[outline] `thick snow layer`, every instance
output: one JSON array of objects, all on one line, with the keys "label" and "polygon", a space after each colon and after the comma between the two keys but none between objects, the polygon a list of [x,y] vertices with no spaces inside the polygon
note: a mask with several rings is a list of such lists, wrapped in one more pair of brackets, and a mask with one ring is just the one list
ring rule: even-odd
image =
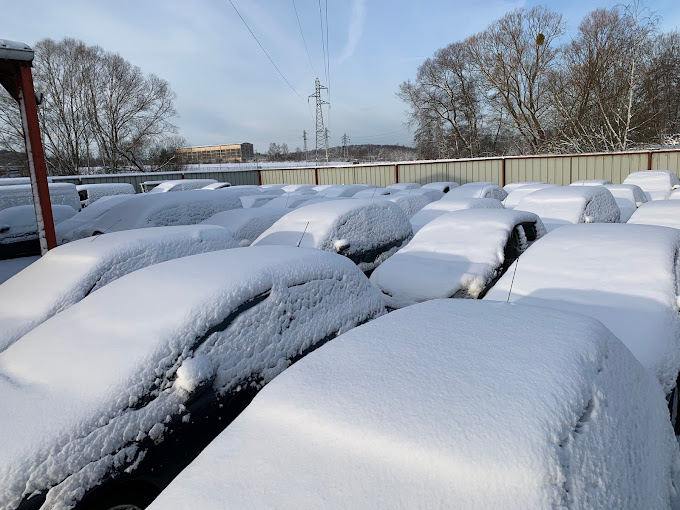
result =
[{"label": "thick snow layer", "polygon": [[256,195],[251,195],[241,196],[240,198],[243,208],[258,208],[272,200],[280,195],[274,195],[257,193]]},{"label": "thick snow layer", "polygon": [[[31,184],[0,186],[0,210],[21,205],[29,205],[33,204],[33,198]],[[51,205],[69,205],[77,211],[81,209],[80,199],[74,184],[66,183],[48,183]]]},{"label": "thick snow layer", "polygon": [[52,487],[47,495],[48,508],[68,508],[111,469],[133,469],[147,450],[146,435],[159,439],[172,432],[170,419],[181,416],[192,394],[186,391],[204,371],[206,357],[212,365],[212,389],[219,394],[233,392],[249,381],[257,387],[270,381],[290,364],[289,360],[323,340],[382,314],[385,304],[363,274],[348,259],[324,252],[283,247],[263,247],[216,251],[149,266],[112,283],[37,327],[0,355],[0,398],[10,413],[0,413],[0,508],[14,508],[23,496]]},{"label": "thick snow layer", "polygon": [[390,195],[397,192],[396,190],[387,188],[380,187],[372,188],[360,191],[353,196],[355,198],[364,198],[362,199],[370,198],[374,198],[380,196],[386,195]]},{"label": "thick snow layer", "polygon": [[425,225],[440,216],[449,212],[467,209],[487,208],[492,209],[502,209],[503,205],[499,200],[487,198],[479,199],[440,200],[438,200],[425,206],[410,219],[414,233],[421,229]]},{"label": "thick snow layer", "polygon": [[182,179],[178,180],[165,181],[153,188],[149,193],[158,193],[182,191],[188,190],[199,189],[211,184],[217,183],[216,179]]},{"label": "thick snow layer", "polygon": [[327,508],[434,509],[438,508],[527,510],[564,509],[668,509],[676,493],[670,478],[676,471],[678,453],[663,395],[655,381],[608,330],[591,318],[531,307],[463,300],[437,300],[396,311],[351,331],[303,359],[266,387],[243,413],[186,468],[148,509]]},{"label": "thick snow layer", "polygon": [[286,184],[264,184],[257,187],[267,190],[274,189],[281,189],[286,186],[288,185]]},{"label": "thick snow layer", "polygon": [[291,211],[290,209],[254,208],[246,208],[244,209],[233,209],[219,213],[201,222],[201,224],[210,225],[218,225],[230,231],[236,241],[247,241],[251,243],[283,216]]},{"label": "thick snow layer", "polygon": [[397,204],[405,213],[409,219],[415,215],[419,211],[428,204],[432,202],[429,197],[418,194],[400,194],[396,193],[391,195],[381,195],[373,200],[378,200],[389,201]]},{"label": "thick snow layer", "polygon": [[509,194],[517,188],[520,187],[528,185],[544,184],[548,184],[547,183],[540,181],[519,181],[521,182],[516,182],[507,184],[502,188]]},{"label": "thick snow layer", "polygon": [[504,207],[511,209],[515,207],[524,197],[538,190],[547,188],[556,187],[557,185],[553,184],[539,183],[534,184],[528,184],[524,186],[518,186],[511,190],[503,202]]},{"label": "thick snow layer", "polygon": [[639,186],[645,193],[649,200],[664,200],[668,198],[670,194],[676,187],[680,186],[680,181],[674,172],[667,170],[648,170],[634,172],[628,175],[624,180],[623,184],[633,184]]},{"label": "thick snow layer", "polygon": [[284,185],[280,188],[285,192],[293,192],[298,191],[309,190],[314,191],[314,185],[310,184],[286,184],[288,185]]},{"label": "thick snow layer", "polygon": [[445,194],[443,191],[437,189],[427,188],[422,188],[405,190],[395,193],[394,196],[409,195],[421,195],[426,197],[432,202],[440,200]]},{"label": "thick snow layer", "polygon": [[29,256],[27,257],[22,257],[4,260],[0,260],[0,285],[21,271],[40,258],[39,256]]},{"label": "thick snow layer", "polygon": [[219,212],[242,207],[239,194],[230,192],[228,188],[212,191],[200,190],[189,190],[179,193],[151,193],[135,195],[127,200],[112,207],[96,218],[74,229],[71,238],[76,239],[89,237],[98,233],[104,233],[150,227],[186,225],[197,224]]},{"label": "thick snow layer", "polygon": [[387,188],[394,190],[402,190],[417,189],[421,187],[421,185],[417,183],[397,183],[387,186]]},{"label": "thick snow layer", "polygon": [[639,206],[648,201],[644,192],[638,185],[624,184],[619,184],[617,185],[607,185],[605,186],[613,195],[621,213],[620,222],[625,224]]},{"label": "thick snow layer", "polygon": [[351,197],[357,194],[358,192],[373,188],[376,186],[365,184],[356,184],[354,185],[333,185],[321,190],[316,190],[321,195],[327,197],[335,197],[340,198],[347,197]]},{"label": "thick snow layer", "polygon": [[474,198],[491,198],[503,201],[507,196],[507,192],[502,188],[496,184],[492,183],[467,183],[449,191],[441,200],[454,200]]},{"label": "thick snow layer", "polygon": [[[288,213],[275,223],[256,240],[252,245],[280,245],[306,247],[340,253],[355,261],[364,272],[374,268],[411,239],[412,233],[411,226],[404,212],[395,204],[386,200],[361,200],[352,198],[343,200],[334,200],[305,206]],[[335,243],[342,240],[340,245]]]},{"label": "thick snow layer", "polygon": [[311,199],[296,203],[295,208],[305,207],[316,203],[333,201],[340,200],[344,200],[347,198],[339,197],[312,196]]},{"label": "thick snow layer", "polygon": [[680,229],[680,202],[675,200],[654,200],[642,204],[632,215],[627,222],[631,224],[653,225],[669,227]]},{"label": "thick snow layer", "polygon": [[135,195],[115,195],[113,196],[103,197],[93,204],[82,210],[70,218],[55,225],[56,238],[59,244],[73,240],[74,229],[86,225],[100,216],[116,205],[132,198]]},{"label": "thick snow layer", "polygon": [[545,232],[539,217],[530,213],[499,209],[469,209],[447,213],[432,221],[419,230],[411,241],[372,273],[371,280],[385,295],[386,304],[392,308],[399,308],[430,299],[453,297],[478,298],[510,263],[505,261],[505,249],[514,233],[513,257],[519,256],[530,244],[520,224],[530,224],[539,239]]},{"label": "thick snow layer", "polygon": [[586,180],[578,180],[571,183],[570,186],[599,186],[610,185],[613,183],[609,180],[593,179],[588,179]]},{"label": "thick snow layer", "polygon": [[515,206],[515,210],[532,212],[540,216],[545,226],[548,231],[567,224],[580,223],[617,223],[620,218],[620,211],[612,194],[603,186],[557,186],[536,191],[526,196]]},{"label": "thick snow layer", "polygon": [[264,194],[271,195],[281,195],[285,193],[283,190],[275,185],[263,185],[257,187],[258,191]]},{"label": "thick snow layer", "polygon": [[440,182],[434,182],[428,183],[422,186],[422,188],[429,189],[434,189],[444,192],[442,193],[447,193],[451,189],[459,186],[458,182],[450,181],[444,181]]},{"label": "thick snow layer", "polygon": [[290,193],[285,193],[261,205],[262,208],[286,209],[284,208],[293,209],[305,202],[319,197],[315,194],[308,194],[294,195]]},{"label": "thick snow layer", "polygon": [[626,224],[573,225],[557,229],[531,247],[488,293],[485,299],[532,304],[581,313],[598,319],[621,339],[642,364],[653,371],[667,392],[673,388],[680,368],[680,325],[678,295],[680,276],[677,265],[678,251],[680,247],[680,231],[668,228]]},{"label": "thick snow layer", "polygon": [[[226,187],[231,187],[231,183],[227,182],[215,182],[202,187],[199,189],[205,189],[209,190],[220,189]],[[256,185],[252,187],[256,188]]]},{"label": "thick snow layer", "polygon": [[80,196],[82,192],[87,197],[81,201],[81,206],[86,207],[105,196],[110,196],[135,194],[135,190],[131,183],[104,183],[102,184],[91,184],[77,185],[76,188]]},{"label": "thick snow layer", "polygon": [[[5,349],[29,331],[52,316],[76,303],[120,277],[144,267],[164,261],[205,252],[238,247],[238,243],[225,229],[210,225],[193,225],[189,226],[163,227],[117,232],[90,239],[82,239],[53,249],[23,271],[0,286],[0,352]],[[127,321],[127,317],[121,317],[121,321]]]},{"label": "thick snow layer", "polygon": [[[32,205],[22,205],[0,210],[0,244],[6,244],[21,241],[26,241],[38,238],[38,230],[34,206]],[[55,224],[68,219],[75,215],[76,211],[71,207],[67,205],[52,205],[52,211],[53,219]]]}]

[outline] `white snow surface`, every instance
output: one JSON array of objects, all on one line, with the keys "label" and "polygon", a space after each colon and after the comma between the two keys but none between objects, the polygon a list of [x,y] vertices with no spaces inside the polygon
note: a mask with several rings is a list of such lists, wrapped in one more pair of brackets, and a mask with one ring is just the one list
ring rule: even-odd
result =
[{"label": "white snow surface", "polygon": [[[21,205],[29,205],[33,204],[33,198],[31,184],[20,184],[0,187],[0,210]],[[50,200],[52,205],[67,205],[79,212],[81,208],[80,199],[74,184],[66,183],[48,183],[48,187],[50,195]]]},{"label": "white snow surface", "polygon": [[247,208],[243,209],[234,209],[218,213],[200,223],[204,225],[217,225],[229,230],[234,239],[238,241],[246,240],[251,242],[258,238],[262,233],[270,227],[283,216],[291,211],[290,209],[256,208]]},{"label": "white snow surface", "polygon": [[40,258],[40,256],[29,256],[27,257],[23,257],[1,260],[0,261],[0,285],[21,271]]},{"label": "white snow surface", "polygon": [[613,183],[609,180],[595,179],[587,179],[585,180],[578,180],[571,183],[570,186],[599,186],[610,185]]},{"label": "white snow surface", "polygon": [[[521,222],[534,224],[538,239],[545,233],[541,220],[535,214],[501,209],[469,209],[447,213],[430,222],[418,231],[409,243],[377,268],[369,278],[385,295],[385,303],[392,308],[399,308],[430,299],[453,297],[459,291],[463,293],[463,297],[477,298],[501,272],[505,257],[504,250],[513,231]],[[519,249],[521,254],[529,245],[522,229]]]},{"label": "white snow surface", "polygon": [[397,190],[402,190],[417,189],[421,187],[421,185],[417,183],[396,183],[388,186],[387,187],[388,189]]},{"label": "white snow surface", "polygon": [[86,207],[98,200],[106,196],[127,195],[135,194],[135,190],[132,184],[126,183],[103,183],[101,184],[92,184],[76,185],[76,189],[78,192],[86,190],[88,198],[85,200],[83,205]]},{"label": "white snow surface", "polygon": [[509,194],[517,188],[520,187],[528,185],[544,184],[548,184],[547,183],[540,181],[518,181],[520,182],[515,182],[507,184],[502,188]]},{"label": "white snow surface", "polygon": [[620,338],[642,364],[656,375],[667,393],[673,388],[680,368],[680,323],[678,303],[679,274],[677,264],[680,241],[680,231],[663,227],[623,224],[569,225],[550,233],[527,250],[486,295],[485,299],[536,305],[581,313],[599,320]]},{"label": "white snow surface", "polygon": [[165,181],[155,187],[147,193],[156,193],[173,192],[197,189],[199,189],[211,184],[217,183],[218,181],[214,179],[181,179],[177,180],[173,180]]},{"label": "white snow surface", "polygon": [[638,185],[624,184],[619,184],[617,185],[608,185],[604,186],[612,193],[621,213],[620,220],[621,223],[625,223],[637,209],[648,200],[643,190]]},{"label": "white snow surface", "polygon": [[429,189],[436,189],[443,192],[443,193],[447,193],[450,189],[460,186],[457,182],[453,181],[443,181],[439,182],[434,182],[428,183],[423,185],[422,188]]},{"label": "white snow surface", "polygon": [[281,189],[285,192],[291,192],[302,191],[307,190],[314,191],[314,189],[315,185],[309,184],[286,184],[281,187]]},{"label": "white snow surface", "polygon": [[120,277],[147,266],[173,259],[206,252],[238,247],[238,243],[226,229],[211,225],[193,225],[191,226],[161,227],[110,233],[94,238],[75,241],[51,250],[37,261],[0,286],[0,351],[4,350],[32,329],[57,313],[71,306]]},{"label": "white snow surface", "polygon": [[317,198],[319,197],[315,194],[308,194],[294,195],[290,193],[285,193],[261,205],[262,208],[269,208],[280,209],[284,208],[293,209],[307,201]]},{"label": "white snow surface", "polygon": [[274,185],[262,185],[264,186],[259,186],[257,187],[258,191],[264,194],[269,195],[281,195],[285,193],[282,189]]},{"label": "white snow surface", "polygon": [[526,196],[515,206],[514,210],[533,212],[541,218],[547,230],[549,231],[567,224],[580,223],[617,223],[620,218],[620,211],[611,192],[603,186],[557,186],[538,190]]},{"label": "white snow surface", "polygon": [[[29,205],[16,206],[0,210],[0,244],[6,244],[21,241],[26,241],[38,238],[38,231],[34,205]],[[55,224],[68,219],[75,215],[76,211],[71,207],[67,205],[52,205],[52,210],[53,220]]]},{"label": "white snow surface", "polygon": [[410,220],[415,214],[432,201],[429,197],[418,194],[403,194],[395,193],[390,195],[385,195],[377,196],[372,200],[381,201],[389,201],[398,205],[405,213]]},{"label": "white snow surface", "polygon": [[[200,188],[201,189],[205,189],[209,190],[220,189],[226,187],[231,187],[231,183],[227,182],[216,182],[214,183],[208,184]],[[257,185],[252,187],[257,188]]]},{"label": "white snow surface", "polygon": [[104,233],[150,227],[186,225],[197,224],[219,212],[242,207],[239,197],[242,192],[231,192],[229,187],[224,189],[209,191],[197,189],[173,193],[156,193],[138,194],[121,203],[115,205],[99,216],[73,230],[72,239],[88,238],[98,232]]},{"label": "white snow surface", "polygon": [[[40,325],[0,355],[0,393],[4,406],[13,412],[0,414],[0,508],[14,508],[22,496],[50,487],[46,508],[70,508],[85,490],[97,485],[106,471],[116,466],[132,468],[146,450],[137,443],[149,434],[158,437],[168,415],[179,415],[191,394],[186,391],[205,366],[200,357],[209,357],[214,369],[212,386],[217,393],[233,391],[250,376],[258,386],[267,383],[287,367],[290,359],[321,340],[383,313],[384,305],[378,293],[354,264],[342,257],[317,250],[305,250],[282,247],[253,247],[211,252],[157,264],[123,277]],[[264,298],[198,344],[209,329],[224,322],[236,309],[257,297]],[[137,406],[144,395],[151,395],[151,401]]]},{"label": "white snow surface", "polygon": [[495,183],[467,183],[451,190],[441,200],[454,200],[476,198],[491,198],[503,201],[507,196],[507,192]]},{"label": "white snow surface", "polygon": [[243,208],[258,208],[272,200],[280,195],[268,194],[263,194],[258,192],[256,195],[251,195],[241,196],[240,198]]},{"label": "white snow surface", "polygon": [[421,195],[426,197],[432,202],[440,200],[445,194],[443,191],[436,189],[428,188],[424,188],[422,187],[420,188],[400,191],[394,194],[394,196],[409,195]]},{"label": "white snow surface", "polygon": [[464,300],[436,300],[393,312],[349,332],[301,360],[261,391],[248,408],[187,467],[150,506],[148,510],[251,508],[325,508],[518,510],[560,508],[603,510],[668,509],[676,493],[670,478],[676,473],[678,451],[661,388],[628,351],[602,324],[587,317],[531,307]]},{"label": "white snow surface", "polygon": [[624,184],[633,184],[639,186],[645,193],[649,201],[656,200],[664,200],[668,198],[670,194],[676,187],[680,186],[680,181],[675,173],[669,170],[645,170],[631,173],[623,181]]},{"label": "white snow surface", "polygon": [[353,185],[332,185],[320,190],[314,189],[321,195],[325,197],[335,197],[340,198],[351,197],[362,191],[376,187],[374,185],[362,184],[355,184]]},{"label": "white snow surface", "polygon": [[[411,239],[412,233],[411,226],[405,214],[396,204],[385,200],[363,200],[351,198],[317,203],[297,209],[285,215],[255,240],[254,245],[280,245],[306,247],[335,252],[337,251],[335,241],[345,240],[348,246],[340,253],[354,259],[359,258],[358,265],[364,272],[374,268]],[[365,260],[360,255],[375,252],[372,256]]]},{"label": "white snow surface", "polygon": [[653,200],[641,205],[631,216],[628,220],[628,224],[637,224],[662,226],[680,229],[680,202],[675,200]]},{"label": "white snow surface", "polygon": [[529,184],[522,186],[518,186],[511,190],[506,198],[502,202],[504,206],[509,209],[513,208],[526,196],[541,189],[549,188],[559,186],[555,184],[536,183],[534,184]]},{"label": "white snow surface", "polygon": [[496,209],[502,209],[503,205],[499,200],[488,198],[475,198],[471,199],[443,200],[434,201],[425,206],[410,219],[414,233],[421,229],[424,225],[444,214],[458,210],[483,208]]},{"label": "white snow surface", "polygon": [[396,192],[396,190],[382,187],[376,187],[360,191],[353,196],[355,198],[360,198],[364,199],[369,198],[373,198],[384,195],[390,195]]},{"label": "white snow surface", "polygon": [[84,226],[88,223],[94,220],[116,205],[134,197],[136,195],[115,195],[113,196],[103,197],[93,204],[82,210],[70,218],[55,225],[55,231],[58,245],[73,240],[74,230],[79,227]]}]

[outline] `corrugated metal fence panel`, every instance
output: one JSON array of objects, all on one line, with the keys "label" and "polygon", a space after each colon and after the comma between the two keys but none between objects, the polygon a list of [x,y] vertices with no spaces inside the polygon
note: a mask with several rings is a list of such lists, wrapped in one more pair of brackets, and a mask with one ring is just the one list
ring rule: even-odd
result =
[{"label": "corrugated metal fence panel", "polygon": [[447,163],[447,181],[454,181],[463,184],[470,182],[482,182],[486,181],[490,182],[494,182],[500,185],[502,181],[502,160],[482,159],[484,160],[471,160],[453,161]]},{"label": "corrugated metal fence panel", "polygon": [[262,184],[315,184],[314,168],[305,168],[303,169],[291,169],[269,170],[260,170],[262,178]]},{"label": "corrugated metal fence panel", "polygon": [[652,169],[667,170],[671,170],[680,176],[680,151],[676,151],[672,152],[660,152],[652,154]]},{"label": "corrugated metal fence panel", "polygon": [[370,184],[385,187],[395,183],[395,166],[391,164],[389,165],[358,166],[354,168],[356,184]]},{"label": "corrugated metal fence panel", "polygon": [[506,169],[506,184],[521,182],[544,182],[555,184],[566,185],[570,183],[570,170],[571,160],[567,157],[534,157],[532,158],[508,158],[505,163]]},{"label": "corrugated metal fence panel", "polygon": [[648,153],[632,153],[630,154],[602,154],[582,156],[572,156],[572,170],[571,175],[572,181],[591,179],[606,179],[611,181],[616,184],[621,183],[629,173],[639,170],[643,170],[647,168]]}]

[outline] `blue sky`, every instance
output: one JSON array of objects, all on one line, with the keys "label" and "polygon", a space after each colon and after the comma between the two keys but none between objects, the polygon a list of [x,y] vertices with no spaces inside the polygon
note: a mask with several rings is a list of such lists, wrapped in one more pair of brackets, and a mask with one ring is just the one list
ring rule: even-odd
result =
[{"label": "blue sky", "polygon": [[[265,152],[270,142],[286,143],[291,151],[303,146],[302,131],[307,130],[310,150],[314,144],[314,103],[306,98],[314,92],[314,80],[317,75],[326,86],[318,0],[231,0],[295,91],[291,90],[261,50],[228,1],[206,0],[119,0],[115,2],[24,0],[3,5],[0,37],[32,44],[44,37],[54,38],[73,37],[118,53],[148,73],[154,73],[168,81],[176,93],[179,131],[192,145],[252,142],[257,150]],[[410,146],[413,135],[404,127],[406,106],[395,97],[400,83],[415,76],[417,67],[436,50],[484,29],[491,21],[516,8],[543,4],[563,14],[568,30],[574,32],[584,14],[597,7],[611,7],[621,2],[613,1],[530,2],[503,0],[466,1],[452,0],[403,1],[399,0],[328,0],[328,42],[330,58],[330,112],[324,111],[333,145],[340,145],[345,132],[353,143],[397,143]],[[670,30],[680,27],[680,1],[658,0],[647,4],[663,18],[661,29]],[[308,57],[294,9],[295,4],[309,52]],[[325,19],[325,0],[320,0]]]}]

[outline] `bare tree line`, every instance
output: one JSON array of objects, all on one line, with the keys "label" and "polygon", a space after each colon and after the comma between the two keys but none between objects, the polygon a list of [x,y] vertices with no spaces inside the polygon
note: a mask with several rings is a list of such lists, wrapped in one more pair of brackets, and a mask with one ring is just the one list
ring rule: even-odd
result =
[{"label": "bare tree line", "polygon": [[661,34],[658,29],[659,19],[635,0],[631,5],[595,10],[586,15],[573,38],[564,42],[565,27],[561,14],[541,6],[513,11],[493,22],[482,32],[438,50],[419,67],[415,80],[402,83],[397,94],[409,107],[408,122],[415,130],[414,142],[422,158],[464,157],[543,152],[588,152],[625,150],[645,145],[680,143],[680,34],[676,31]]},{"label": "bare tree line", "polygon": [[[112,172],[130,168],[142,171],[165,168],[175,163],[174,149],[187,143],[176,135],[177,129],[170,121],[177,115],[173,105],[175,95],[166,81],[152,74],[147,75],[117,54],[107,52],[98,46],[89,46],[78,40],[67,38],[60,41],[44,39],[35,44],[33,70],[35,90],[43,93],[43,103],[38,107],[49,172],[56,175],[78,174],[84,166],[101,166]],[[0,95],[0,149],[24,152],[21,122],[16,102],[4,93]]]}]

